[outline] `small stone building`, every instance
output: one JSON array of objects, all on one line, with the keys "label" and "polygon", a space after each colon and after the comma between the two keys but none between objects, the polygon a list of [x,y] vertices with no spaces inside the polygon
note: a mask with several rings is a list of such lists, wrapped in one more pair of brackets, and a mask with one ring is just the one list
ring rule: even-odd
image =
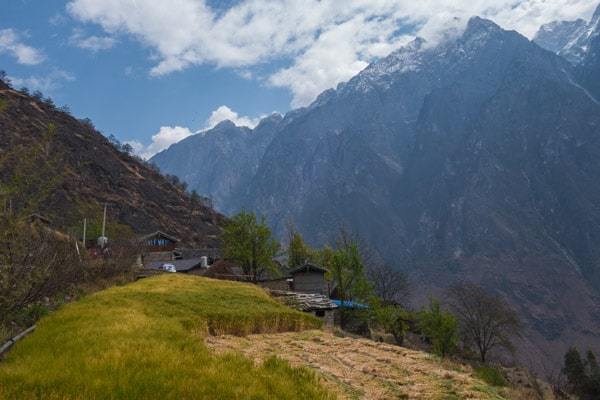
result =
[{"label": "small stone building", "polygon": [[284,291],[270,290],[271,295],[285,304],[300,311],[310,313],[323,321],[325,327],[330,328],[334,328],[335,316],[335,311],[338,306],[325,295],[310,293],[303,293]]},{"label": "small stone building", "polygon": [[289,276],[293,279],[291,290],[294,292],[319,294],[327,296],[329,295],[329,285],[325,277],[328,270],[319,266],[307,262],[300,266],[289,271]]}]

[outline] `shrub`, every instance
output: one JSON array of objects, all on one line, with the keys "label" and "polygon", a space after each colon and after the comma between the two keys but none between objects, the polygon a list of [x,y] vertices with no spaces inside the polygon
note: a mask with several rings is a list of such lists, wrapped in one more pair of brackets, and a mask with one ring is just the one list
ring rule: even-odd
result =
[{"label": "shrub", "polygon": [[44,100],[43,99],[43,93],[41,91],[37,90],[33,92],[32,96],[35,100],[40,101]]},{"label": "shrub", "polygon": [[445,357],[456,349],[459,338],[458,331],[458,323],[455,317],[451,314],[442,310],[437,300],[431,299],[429,309],[421,312],[419,316],[419,326],[422,332],[431,343],[433,348],[433,352],[441,357]]},{"label": "shrub", "polygon": [[502,387],[507,386],[507,382],[500,370],[494,367],[490,366],[482,366],[475,369],[475,375],[489,385],[493,386]]},{"label": "shrub", "polygon": [[398,345],[402,345],[407,331],[409,327],[410,316],[408,312],[398,306],[381,306],[375,302],[370,305],[373,312],[375,321],[384,329],[386,333],[393,335],[395,341]]}]

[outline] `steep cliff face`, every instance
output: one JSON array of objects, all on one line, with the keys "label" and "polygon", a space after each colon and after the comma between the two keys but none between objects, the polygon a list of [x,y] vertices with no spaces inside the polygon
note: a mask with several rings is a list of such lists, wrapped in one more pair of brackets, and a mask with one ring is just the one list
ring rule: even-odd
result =
[{"label": "steep cliff face", "polygon": [[360,235],[391,263],[407,270],[424,291],[439,290],[459,281],[472,280],[509,297],[526,321],[527,334],[522,347],[524,355],[542,351],[556,364],[569,344],[598,347],[600,276],[600,183],[600,107],[590,87],[581,82],[579,70],[565,59],[543,49],[515,32],[503,30],[490,21],[472,18],[462,36],[434,46],[419,39],[370,66],[348,82],[323,93],[311,106],[291,112],[280,123],[263,155],[256,154],[257,168],[242,190],[224,195],[225,201],[264,214],[279,235],[292,220],[314,245],[328,242],[342,225]]},{"label": "steep cliff face", "polygon": [[[44,160],[52,160],[51,168],[56,169],[52,175],[60,178],[57,185],[41,203],[38,211],[49,216],[57,227],[64,229],[80,223],[84,217],[90,218],[104,203],[109,203],[109,220],[130,226],[134,232],[145,233],[160,229],[179,237],[186,243],[192,245],[213,247],[218,245],[219,224],[224,218],[212,209],[193,199],[179,188],[170,183],[154,169],[130,156],[117,151],[106,138],[89,126],[45,103],[11,89],[0,82],[0,99],[2,106],[0,113],[0,156],[17,146],[25,153],[30,149],[42,146],[44,136],[50,131],[54,132],[45,150],[39,153]],[[23,159],[17,157],[14,163],[7,163],[7,169],[2,171],[1,177],[8,178]],[[44,168],[50,167],[50,163],[40,162]],[[38,195],[33,189],[32,197]]]}]

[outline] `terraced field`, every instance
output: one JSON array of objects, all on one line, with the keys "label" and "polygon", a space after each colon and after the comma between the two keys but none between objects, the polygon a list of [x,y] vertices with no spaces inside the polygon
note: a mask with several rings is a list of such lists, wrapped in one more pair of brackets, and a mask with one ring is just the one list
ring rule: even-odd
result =
[{"label": "terraced field", "polygon": [[474,376],[474,372],[470,367],[450,362],[445,362],[430,354],[369,340],[339,337],[331,333],[318,330],[293,333],[250,335],[245,337],[223,336],[206,338],[207,346],[218,353],[227,353],[243,354],[259,363],[270,357],[275,356],[285,359],[293,366],[308,366],[324,378],[324,384],[341,399],[427,399],[451,400],[456,399],[524,399],[525,393],[515,393],[512,389],[491,387]]},{"label": "terraced field", "polygon": [[232,334],[241,335],[263,332],[281,332],[320,327],[320,322],[311,316],[288,308],[274,301],[261,289],[253,285],[221,281],[178,274],[166,274],[100,292],[68,305],[40,321],[35,332],[17,344],[0,363],[0,400],[55,399],[220,399],[329,399],[334,396],[321,386],[315,373],[305,368],[294,368],[280,358],[266,358],[264,363],[256,364],[241,354],[221,354],[211,351],[204,345],[204,337],[211,334]]},{"label": "terraced field", "polygon": [[445,400],[468,399],[534,399],[523,392],[517,393],[512,389],[492,387],[477,378],[470,367],[448,361],[441,361],[430,354],[368,340],[343,337],[319,330],[321,321],[276,302],[257,286],[177,274],[166,274],[100,292],[66,306],[40,321],[35,332],[17,344],[0,363],[0,399],[205,399],[209,400],[246,399],[422,399]]}]

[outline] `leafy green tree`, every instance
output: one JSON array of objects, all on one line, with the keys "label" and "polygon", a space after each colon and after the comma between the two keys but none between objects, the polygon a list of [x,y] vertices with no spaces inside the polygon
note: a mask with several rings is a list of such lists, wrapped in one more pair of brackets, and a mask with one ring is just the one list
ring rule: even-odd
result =
[{"label": "leafy green tree", "polygon": [[441,357],[444,357],[450,354],[456,349],[459,338],[458,323],[455,317],[451,314],[442,310],[439,301],[431,298],[429,309],[421,312],[418,319],[420,328],[423,333],[430,341],[433,347],[433,352]]},{"label": "leafy green tree", "polygon": [[301,235],[295,228],[292,227],[289,229],[288,248],[287,252],[288,256],[288,265],[291,267],[296,267],[302,265],[307,261],[311,262],[315,262],[316,258],[316,252],[306,244],[304,240]]},{"label": "leafy green tree", "polygon": [[278,242],[272,236],[271,231],[262,217],[259,221],[253,213],[245,212],[240,212],[229,221],[224,228],[222,236],[224,257],[239,264],[242,268],[245,274],[249,276],[253,281],[257,281],[266,271],[278,272],[277,267],[272,259],[278,255],[280,247]]},{"label": "leafy green tree", "polygon": [[368,299],[372,291],[370,284],[366,278],[364,265],[362,259],[358,242],[354,239],[346,232],[342,230],[337,240],[335,250],[327,246],[320,252],[319,257],[321,263],[328,271],[328,277],[341,302],[341,321],[342,329],[345,325],[346,313],[344,302],[355,300],[364,301]]}]

